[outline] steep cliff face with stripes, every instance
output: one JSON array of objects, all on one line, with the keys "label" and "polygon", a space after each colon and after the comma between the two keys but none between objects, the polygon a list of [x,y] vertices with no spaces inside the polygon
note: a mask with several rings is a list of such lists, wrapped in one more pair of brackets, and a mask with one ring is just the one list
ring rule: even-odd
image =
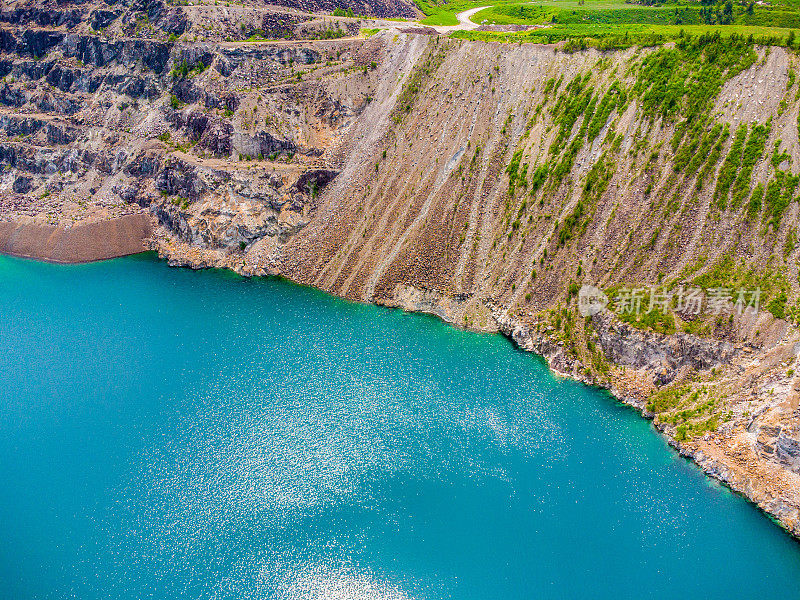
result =
[{"label": "steep cliff face with stripes", "polygon": [[[746,270],[765,291],[765,302],[786,291],[786,315],[799,286],[793,257],[797,223],[796,178],[792,170],[798,159],[796,85],[791,57],[780,49],[738,49],[712,81],[693,82],[685,72],[686,86],[718,86],[703,98],[684,95],[678,103],[657,89],[663,83],[641,73],[659,62],[674,60],[676,49],[565,54],[550,47],[465,43],[432,38],[403,73],[380,76],[391,85],[379,89],[365,114],[348,132],[351,146],[342,163],[342,173],[321,197],[318,215],[283,253],[278,264],[289,276],[357,300],[391,299],[398,284],[430,289],[449,297],[469,295],[459,320],[489,297],[516,309],[537,311],[566,298],[569,282],[591,281],[600,286],[688,282],[707,272],[731,271],[731,284],[743,283]],[[401,43],[387,39],[387,48]]]}]

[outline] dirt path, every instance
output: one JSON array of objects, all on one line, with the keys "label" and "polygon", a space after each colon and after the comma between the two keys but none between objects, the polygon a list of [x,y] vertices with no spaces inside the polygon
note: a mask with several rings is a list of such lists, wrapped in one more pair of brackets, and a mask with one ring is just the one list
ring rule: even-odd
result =
[{"label": "dirt path", "polygon": [[226,42],[222,42],[215,44],[221,47],[231,48],[247,46],[269,45],[272,46],[292,46],[301,47],[312,46],[316,43],[327,43],[334,42],[353,41],[363,39],[362,36],[346,36],[346,37],[326,39],[271,39],[247,40]]},{"label": "dirt path", "polygon": [[455,16],[459,20],[459,25],[449,26],[430,26],[439,33],[448,33],[461,30],[470,30],[477,29],[480,25],[471,21],[471,17],[482,10],[493,7],[490,5],[470,9],[459,13]]},{"label": "dirt path", "polygon": [[[443,34],[461,30],[471,30],[476,29],[481,25],[471,21],[471,17],[483,10],[493,6],[487,5],[463,11],[455,15],[459,22],[458,25],[448,26],[431,26],[412,21],[405,22],[385,21],[377,21],[371,24],[379,29],[398,29],[412,25],[416,25],[434,30],[438,33]],[[222,42],[218,45],[225,47],[237,47],[259,45],[263,44],[270,45],[295,45],[299,43],[313,45],[314,42],[329,42],[333,40],[245,40],[241,41]],[[338,38],[334,41],[351,41],[362,39],[361,35]],[[347,20],[345,17],[338,20]]]}]

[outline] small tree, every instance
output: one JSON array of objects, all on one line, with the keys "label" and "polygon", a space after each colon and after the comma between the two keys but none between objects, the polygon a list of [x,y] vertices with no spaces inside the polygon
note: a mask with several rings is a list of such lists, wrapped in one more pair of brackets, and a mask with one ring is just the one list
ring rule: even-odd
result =
[{"label": "small tree", "polygon": [[316,179],[311,179],[307,182],[306,187],[309,195],[312,199],[316,198],[318,190],[318,185]]}]

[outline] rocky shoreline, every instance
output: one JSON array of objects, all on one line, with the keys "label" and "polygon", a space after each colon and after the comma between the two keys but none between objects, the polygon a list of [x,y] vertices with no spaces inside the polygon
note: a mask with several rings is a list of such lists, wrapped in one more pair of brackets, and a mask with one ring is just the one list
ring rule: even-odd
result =
[{"label": "rocky shoreline", "polygon": [[[708,433],[699,440],[679,441],[665,424],[654,421],[655,427],[679,454],[697,464],[707,476],[712,477],[757,506],[791,535],[800,541],[800,477],[759,459],[748,443],[752,427],[733,426]],[[587,370],[581,361],[565,353],[563,345],[546,335],[528,327],[495,309],[493,314],[501,332],[520,348],[537,354],[545,360],[553,373],[596,387],[605,389],[622,403],[633,408],[648,420],[653,420],[656,415],[647,408],[647,395],[653,390],[647,386],[630,385],[636,378],[628,378],[624,386],[607,385],[586,374]],[[728,344],[695,338],[689,344],[689,348],[703,347],[708,354],[709,346],[717,346],[723,362],[734,361],[735,350]],[[592,320],[607,328],[610,315],[598,314]],[[645,367],[638,375],[646,382],[650,374]],[[643,332],[635,332],[640,339],[648,336]],[[697,358],[690,353],[684,359],[691,360]],[[670,343],[669,336],[663,336],[665,344]]]}]

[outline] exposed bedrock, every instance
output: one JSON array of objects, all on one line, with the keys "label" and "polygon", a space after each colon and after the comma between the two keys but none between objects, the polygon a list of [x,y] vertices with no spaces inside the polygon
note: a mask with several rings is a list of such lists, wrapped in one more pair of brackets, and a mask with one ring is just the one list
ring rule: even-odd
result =
[{"label": "exposed bedrock", "polygon": [[705,339],[685,333],[666,335],[639,330],[614,319],[612,314],[605,311],[592,316],[592,325],[597,333],[597,339],[607,358],[616,364],[654,372],[654,383],[658,386],[670,383],[681,369],[687,367],[697,371],[709,369],[732,361],[736,351],[730,342]]}]

